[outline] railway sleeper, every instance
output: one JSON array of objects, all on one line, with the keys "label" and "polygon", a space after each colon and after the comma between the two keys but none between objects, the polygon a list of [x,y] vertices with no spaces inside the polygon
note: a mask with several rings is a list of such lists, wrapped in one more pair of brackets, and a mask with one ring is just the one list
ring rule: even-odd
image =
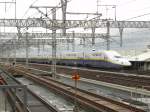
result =
[{"label": "railway sleeper", "polygon": [[[38,82],[40,81],[40,84],[41,82],[46,83],[41,79],[33,76],[31,76],[31,74],[25,73],[26,75],[30,76],[30,79],[32,77],[33,80],[35,80],[35,78],[36,78],[37,81]],[[138,111],[136,111],[136,108],[134,108],[133,107],[129,109],[133,111],[136,111],[136,112],[145,112],[143,110],[137,109]],[[100,105],[99,104],[96,104],[94,103],[94,105],[96,106],[96,105],[99,107]],[[93,102],[91,103],[91,101],[89,102],[91,105]],[[118,111],[114,110],[114,112],[118,112]],[[82,96],[78,96],[78,98]],[[64,90],[62,90],[63,92]],[[105,107],[105,109],[107,108]],[[62,89],[62,88],[59,88]],[[129,105],[128,108],[129,108]],[[53,86],[55,86],[53,85]],[[87,99],[86,99],[88,101]],[[48,83],[48,82],[47,82]],[[66,92],[67,92],[67,91]],[[98,105],[99,105],[99,106]],[[104,106],[104,105],[103,105]],[[113,109],[112,109],[113,110]],[[113,112],[113,111],[112,112]]]}]

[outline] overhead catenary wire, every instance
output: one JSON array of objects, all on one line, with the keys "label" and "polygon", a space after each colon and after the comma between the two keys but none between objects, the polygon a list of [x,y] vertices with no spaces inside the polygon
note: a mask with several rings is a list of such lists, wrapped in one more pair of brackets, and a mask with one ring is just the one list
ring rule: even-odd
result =
[{"label": "overhead catenary wire", "polygon": [[[118,8],[119,7],[123,8],[120,6],[127,5],[131,4],[136,5],[139,0],[129,0],[127,1],[123,0],[119,2],[118,0],[118,4],[116,0],[115,0],[116,1],[115,6]],[[132,17],[128,19],[122,20],[125,21],[132,19],[138,18],[144,16],[149,15],[149,13],[146,13],[138,16]],[[132,12],[137,12],[138,10],[138,12],[143,10],[148,9],[150,8],[150,6],[149,6],[136,10],[132,10]],[[104,2],[107,4],[109,4],[110,3]],[[122,1],[123,1],[123,2],[122,3]],[[121,2],[121,3],[120,4],[120,2]],[[133,4],[134,3],[136,4]],[[102,5],[103,7],[103,4]],[[104,6],[105,6],[105,5],[104,4]],[[107,5],[106,4],[106,6],[107,6]],[[111,6],[112,5],[110,5],[110,6]],[[131,10],[130,11],[131,13]],[[109,5],[108,5],[108,6],[109,6]]]},{"label": "overhead catenary wire", "polygon": [[[114,5],[118,6],[116,7],[121,7],[135,2],[136,1],[138,0],[130,0],[123,2],[122,1],[124,0],[121,0],[121,3],[116,3],[119,1],[115,0],[114,0],[115,4]],[[101,2],[104,2],[100,0],[97,0],[97,3],[101,3],[99,4],[103,5],[105,4]],[[104,3],[106,4],[110,4],[111,3],[107,3],[110,1]]]},{"label": "overhead catenary wire", "polygon": [[150,15],[150,13],[147,13],[143,14],[129,18],[124,20],[125,21],[134,19],[139,18],[145,16]]},{"label": "overhead catenary wire", "polygon": [[116,7],[121,7],[132,3],[138,0],[129,0],[126,2],[124,2],[120,4],[115,4],[118,6]]},{"label": "overhead catenary wire", "polygon": [[145,10],[150,9],[150,6],[146,7],[144,7],[140,9],[132,10],[129,12],[137,12]]},{"label": "overhead catenary wire", "polygon": [[[50,11],[47,11],[47,16],[51,15],[52,13],[51,9]],[[56,4],[56,7],[58,7],[62,4],[61,3],[60,1],[57,6]],[[68,0],[67,3],[69,3],[73,0]],[[57,8],[56,11],[57,11],[61,8]]]},{"label": "overhead catenary wire", "polygon": [[38,0],[34,0],[36,1]]},{"label": "overhead catenary wire", "polygon": [[[150,15],[149,11],[148,13],[146,13],[142,12],[142,14],[132,17],[125,19],[122,21],[126,21],[138,18],[142,18],[141,17]],[[149,6],[136,10],[132,10],[132,12],[137,12],[142,11],[146,9],[149,9],[150,7],[150,6]],[[133,1],[138,1],[136,0],[130,0]],[[118,6],[120,6],[119,4]],[[129,1],[129,3],[130,3],[130,2]],[[131,10],[130,11],[131,13]]]},{"label": "overhead catenary wire", "polygon": [[24,18],[30,9],[30,6],[36,3],[38,0],[34,0],[36,1],[33,1],[26,11],[22,17],[23,18]]}]

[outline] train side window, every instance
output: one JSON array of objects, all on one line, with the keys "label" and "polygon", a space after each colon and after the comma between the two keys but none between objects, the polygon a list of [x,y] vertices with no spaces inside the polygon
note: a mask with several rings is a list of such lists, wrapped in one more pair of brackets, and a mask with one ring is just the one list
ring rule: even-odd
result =
[{"label": "train side window", "polygon": [[100,53],[97,53],[93,54],[93,56],[101,56],[101,54]]},{"label": "train side window", "polygon": [[116,58],[123,58],[120,56],[113,56]]}]

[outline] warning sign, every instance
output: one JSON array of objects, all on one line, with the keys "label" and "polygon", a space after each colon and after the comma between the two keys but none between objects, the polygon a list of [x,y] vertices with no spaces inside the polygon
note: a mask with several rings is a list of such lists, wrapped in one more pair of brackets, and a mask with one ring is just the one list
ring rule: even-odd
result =
[{"label": "warning sign", "polygon": [[79,74],[80,73],[77,72],[73,73],[72,79],[75,80],[79,80],[80,78]]}]

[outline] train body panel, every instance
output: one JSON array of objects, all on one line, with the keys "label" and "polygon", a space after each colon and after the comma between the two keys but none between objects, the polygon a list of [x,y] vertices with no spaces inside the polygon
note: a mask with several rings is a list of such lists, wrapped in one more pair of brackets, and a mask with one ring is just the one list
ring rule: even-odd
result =
[{"label": "train body panel", "polygon": [[76,59],[75,61],[75,59],[73,60],[67,59],[69,60],[64,59],[66,60],[62,59],[61,60],[57,60],[59,64],[69,65],[80,66],[94,67],[103,68],[121,68],[124,66],[120,65],[111,63],[106,61],[98,60],[80,60]]},{"label": "train body panel", "polygon": [[111,63],[106,61],[98,60],[84,60],[84,64],[92,67],[105,68],[119,68],[123,67],[123,66]]},{"label": "train body panel", "polygon": [[[120,68],[124,67],[131,66],[131,64],[128,60],[123,57],[118,53],[115,51],[94,51],[90,52],[70,52],[57,54],[56,61],[57,64],[63,65],[67,65],[82,66],[96,67],[101,68]],[[30,57],[29,62],[34,63],[47,64],[51,64],[52,62],[52,58],[49,57],[45,58],[41,57],[43,58],[31,58]],[[20,58],[16,60],[20,62],[21,62],[21,60],[25,62],[25,59],[23,59]]]},{"label": "train body panel", "polygon": [[94,51],[90,52],[73,52],[61,54],[61,58],[60,55],[58,61],[61,63],[63,63],[67,65],[78,65],[87,66],[103,68],[120,68],[126,66],[131,66],[131,64],[128,60],[123,57],[118,53],[115,51]]}]

